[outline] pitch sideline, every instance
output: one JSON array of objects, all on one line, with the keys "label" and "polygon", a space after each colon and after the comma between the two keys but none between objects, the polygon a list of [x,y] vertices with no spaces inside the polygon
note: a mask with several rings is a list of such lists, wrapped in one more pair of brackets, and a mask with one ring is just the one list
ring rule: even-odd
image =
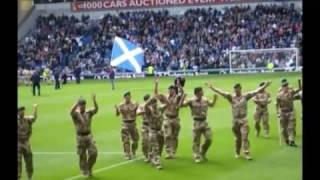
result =
[{"label": "pitch sideline", "polygon": [[[130,161],[125,161],[115,164],[108,166],[98,169],[94,170],[93,173],[94,174],[104,171],[106,171],[120,166],[131,163],[138,160],[142,159],[144,157],[137,157],[136,159],[128,160]],[[84,177],[83,175],[76,175],[78,176],[74,176],[69,178],[63,179],[66,180],[73,180],[78,179]]]},{"label": "pitch sideline", "polygon": [[[65,155],[74,154],[78,154],[75,152],[71,152],[72,151],[68,152],[33,152],[34,155]],[[98,150],[98,154],[108,154],[112,155],[112,154],[114,155],[119,154],[123,154],[123,152],[99,152]]]}]

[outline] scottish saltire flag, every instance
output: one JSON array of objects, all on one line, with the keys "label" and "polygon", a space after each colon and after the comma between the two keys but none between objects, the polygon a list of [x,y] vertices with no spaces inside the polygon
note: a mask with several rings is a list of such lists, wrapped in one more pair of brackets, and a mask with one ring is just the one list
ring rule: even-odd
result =
[{"label": "scottish saltire flag", "polygon": [[133,43],[125,39],[117,37],[116,36],[113,45],[111,57],[111,65],[114,66],[138,73],[141,73],[141,69],[144,64],[144,50]]}]

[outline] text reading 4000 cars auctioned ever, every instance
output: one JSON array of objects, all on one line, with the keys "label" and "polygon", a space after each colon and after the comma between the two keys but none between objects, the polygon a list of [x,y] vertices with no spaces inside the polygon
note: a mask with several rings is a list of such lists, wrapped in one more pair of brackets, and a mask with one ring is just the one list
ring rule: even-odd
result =
[{"label": "text reading 4000 cars auctioned ever", "polygon": [[151,7],[157,8],[165,6],[174,6],[195,5],[216,4],[232,3],[247,2],[251,0],[104,0],[102,1],[93,1],[75,2],[71,3],[71,9],[74,11],[83,11],[98,10],[115,9],[136,8],[141,8],[146,7],[153,8]]}]

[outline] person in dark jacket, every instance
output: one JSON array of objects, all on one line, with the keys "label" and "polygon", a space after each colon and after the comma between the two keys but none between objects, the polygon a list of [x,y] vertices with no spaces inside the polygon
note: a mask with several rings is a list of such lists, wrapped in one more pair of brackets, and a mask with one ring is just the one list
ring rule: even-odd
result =
[{"label": "person in dark jacket", "polygon": [[67,71],[65,68],[62,73],[62,78],[63,82],[62,83],[63,85],[67,84]]},{"label": "person in dark jacket", "polygon": [[115,75],[115,71],[113,67],[110,68],[109,77],[110,81],[112,85],[112,90],[116,89],[115,88],[114,83]]},{"label": "person in dark jacket", "polygon": [[60,71],[58,67],[57,66],[54,70],[54,75],[55,83],[55,87],[56,91],[58,89],[60,89],[60,78],[59,80],[60,76]]},{"label": "person in dark jacket", "polygon": [[34,72],[31,77],[32,87],[32,92],[34,97],[36,94],[36,89],[37,87],[38,95],[39,97],[40,95],[40,80],[41,82],[40,73],[38,71],[34,71]]},{"label": "person in dark jacket", "polygon": [[76,79],[76,83],[79,84],[80,84],[80,79],[81,71],[81,67],[79,66],[77,66],[74,72],[75,77]]}]

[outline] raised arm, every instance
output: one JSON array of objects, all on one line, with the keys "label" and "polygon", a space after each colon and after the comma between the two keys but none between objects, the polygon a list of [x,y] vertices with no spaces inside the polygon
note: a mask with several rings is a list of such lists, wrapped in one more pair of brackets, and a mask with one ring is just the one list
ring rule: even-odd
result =
[{"label": "raised arm", "polygon": [[299,90],[302,90],[302,82],[300,78],[298,81]]},{"label": "raised arm", "polygon": [[186,107],[184,106],[183,106],[185,99],[187,95],[188,94],[183,93],[181,96],[180,100],[178,104],[178,108],[182,107]]},{"label": "raised arm", "polygon": [[260,87],[253,91],[246,93],[246,99],[248,100],[255,96],[258,92],[264,89],[270,85],[271,83],[271,81],[267,81],[269,82],[265,82],[263,86]]},{"label": "raised arm", "polygon": [[155,80],[154,95],[157,99],[159,99],[160,102],[166,104],[168,104],[169,103],[167,99],[163,94],[159,94],[158,87],[159,82],[159,78],[157,77]]},{"label": "raised arm", "polygon": [[301,100],[302,99],[301,95],[301,91],[303,90],[300,91],[296,93],[295,93],[293,97],[294,97],[294,100]]},{"label": "raised arm", "polygon": [[178,89],[178,94],[183,95],[184,93],[183,86],[182,88],[180,80],[177,80],[177,85],[176,85]]},{"label": "raised arm", "polygon": [[38,105],[36,104],[35,104],[33,106],[33,115],[30,119],[31,123],[35,122],[37,118],[37,109]]},{"label": "raised arm", "polygon": [[78,106],[78,102],[76,102],[72,107],[70,111],[70,115],[73,116],[74,116],[75,113]]},{"label": "raised arm", "polygon": [[94,108],[90,110],[89,111],[91,115],[93,115],[97,113],[99,108],[98,109],[98,105],[96,101],[96,95],[94,94],[92,94],[92,98],[94,106]]},{"label": "raised arm", "polygon": [[116,116],[119,116],[120,115],[120,111],[118,106],[116,104],[115,106],[116,112]]},{"label": "raised arm", "polygon": [[206,86],[213,91],[227,99],[227,100],[231,102],[232,101],[232,97],[230,93],[226,92],[225,92],[214,87],[213,87],[211,83],[205,83]]},{"label": "raised arm", "polygon": [[279,115],[279,111],[280,113],[279,109],[280,111],[280,100],[277,96],[276,103],[276,110],[278,117]]},{"label": "raised arm", "polygon": [[155,79],[154,95],[158,95],[158,89],[159,79],[157,76]]},{"label": "raised arm", "polygon": [[213,101],[208,101],[208,105],[209,107],[213,107],[215,104],[217,100],[218,96],[215,94],[214,93]]}]

